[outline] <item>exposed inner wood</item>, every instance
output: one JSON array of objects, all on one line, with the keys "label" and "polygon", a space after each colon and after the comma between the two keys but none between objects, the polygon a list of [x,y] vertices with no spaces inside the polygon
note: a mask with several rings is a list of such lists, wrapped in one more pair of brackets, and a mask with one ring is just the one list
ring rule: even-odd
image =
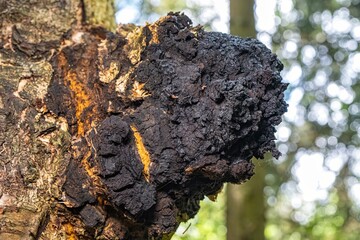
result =
[{"label": "exposed inner wood", "polygon": [[130,127],[133,132],[135,139],[135,141],[137,152],[139,155],[142,163],[144,167],[143,172],[144,175],[147,181],[149,182],[150,174],[150,166],[151,160],[150,155],[145,146],[142,138],[141,135],[137,129],[134,125],[131,125]]}]

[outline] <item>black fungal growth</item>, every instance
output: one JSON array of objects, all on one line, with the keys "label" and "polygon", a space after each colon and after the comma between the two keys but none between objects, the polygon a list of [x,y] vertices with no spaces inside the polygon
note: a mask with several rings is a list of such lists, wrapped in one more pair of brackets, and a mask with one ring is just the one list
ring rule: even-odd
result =
[{"label": "black fungal growth", "polygon": [[97,159],[100,169],[100,176],[109,192],[108,196],[115,208],[127,210],[132,215],[137,217],[152,207],[155,203],[155,186],[144,181],[142,173],[143,167],[142,163],[137,159],[135,146],[130,141],[134,139],[130,135],[130,129],[128,123],[124,122],[119,116],[110,116],[101,123],[97,130],[97,135],[94,136],[94,147],[97,151]]},{"label": "black fungal growth", "polygon": [[[160,238],[163,234],[173,232],[180,222],[194,216],[199,209],[199,202],[204,196],[217,193],[225,182],[242,183],[253,175],[252,157],[262,158],[266,152],[271,152],[275,158],[280,155],[274,144],[275,126],[281,122],[281,116],[287,110],[283,93],[287,85],[281,82],[280,72],[283,66],[276,57],[261,43],[254,39],[244,39],[224,34],[204,31],[198,27],[192,27],[189,17],[176,13],[171,13],[152,25],[142,28],[145,41],[139,62],[130,64],[130,60],[123,60],[128,52],[121,50],[126,40],[116,40],[123,44],[108,55],[104,64],[115,59],[111,54],[124,54],[118,65],[125,64],[117,78],[127,75],[125,92],[118,94],[118,85],[113,81],[92,94],[94,104],[98,118],[98,125],[89,130],[78,144],[79,151],[92,151],[88,161],[92,168],[97,169],[94,173],[99,182],[92,183],[94,176],[88,176],[86,181],[91,182],[89,189],[90,195],[83,188],[76,190],[76,181],[84,182],[84,171],[71,178],[84,157],[75,157],[68,171],[68,181],[64,186],[64,192],[81,208],[80,215],[88,226],[114,224],[114,218],[128,239]],[[135,127],[151,160],[148,166],[148,180],[145,173],[147,167],[142,158],[136,138]],[[103,86],[96,74],[87,78],[88,86]],[[52,97],[48,104],[60,109],[67,109],[60,100],[56,103],[56,97]],[[137,85],[144,93],[141,98],[132,96]],[[91,196],[101,196],[105,203],[96,202]],[[73,128],[76,128],[76,117],[72,115],[65,118],[74,120]],[[108,44],[121,37],[113,35]],[[61,86],[59,80],[53,79],[57,87]],[[64,115],[74,114],[73,111],[60,113]],[[100,205],[101,211],[96,210],[93,205]],[[95,216],[88,213],[96,211]]]}]

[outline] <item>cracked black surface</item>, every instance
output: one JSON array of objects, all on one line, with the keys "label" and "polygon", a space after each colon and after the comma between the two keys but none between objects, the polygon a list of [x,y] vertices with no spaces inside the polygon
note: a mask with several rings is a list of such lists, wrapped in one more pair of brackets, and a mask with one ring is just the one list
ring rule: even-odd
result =
[{"label": "cracked black surface", "polygon": [[[79,148],[91,148],[90,164],[98,169],[97,174],[104,189],[96,193],[107,200],[108,205],[101,214],[84,221],[92,226],[105,222],[108,215],[121,217],[124,213],[129,220],[119,222],[123,225],[128,225],[128,234],[134,239],[157,237],[174,231],[181,220],[194,216],[199,209],[199,202],[204,196],[216,193],[220,190],[224,182],[241,183],[253,176],[252,157],[262,158],[266,152],[271,152],[275,158],[279,156],[274,140],[275,126],[281,122],[281,116],[287,110],[283,93],[288,85],[281,82],[280,72],[283,64],[258,40],[241,38],[214,32],[205,32],[200,28],[191,26],[191,21],[187,16],[176,13],[171,13],[153,25],[157,30],[157,42],[151,42],[154,32],[145,30],[147,45],[142,52],[140,61],[131,67],[125,96],[117,98],[114,83],[109,83],[108,91],[104,91],[103,100],[118,99],[114,103],[116,111],[107,112],[107,105],[103,103],[98,104],[106,107],[100,110],[102,118],[99,124],[86,135]],[[89,212],[96,211],[87,204],[94,204],[94,199],[86,190],[76,188],[76,181],[83,182],[84,173],[72,177],[80,158],[74,160],[68,171],[68,180],[64,186],[64,192],[77,203],[76,207],[83,207],[81,217],[90,216]],[[135,125],[151,158],[149,182],[144,178],[143,165],[136,151],[134,135],[129,125]],[[144,89],[149,95],[140,99],[127,98],[135,81],[144,84]],[[144,223],[147,227],[145,236],[140,234]],[[91,81],[99,81],[96,76]]]}]

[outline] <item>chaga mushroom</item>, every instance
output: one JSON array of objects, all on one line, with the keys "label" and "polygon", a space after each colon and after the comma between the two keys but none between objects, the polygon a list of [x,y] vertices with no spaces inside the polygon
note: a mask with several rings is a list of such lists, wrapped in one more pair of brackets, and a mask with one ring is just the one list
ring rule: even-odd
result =
[{"label": "chaga mushroom", "polygon": [[47,96],[46,105],[48,110],[67,121],[69,130],[73,137],[71,149],[72,155],[66,174],[66,180],[62,188],[65,207],[62,211],[71,211],[78,218],[72,224],[85,227],[89,231],[81,233],[85,237],[92,238],[96,237],[134,239],[160,239],[172,234],[181,221],[194,217],[199,209],[199,203],[205,196],[217,193],[225,182],[242,183],[253,175],[252,157],[262,158],[266,152],[271,152],[275,158],[280,155],[274,144],[275,126],[279,124],[286,107],[283,93],[287,85],[281,82],[280,72],[283,66],[274,54],[256,39],[246,39],[215,32],[206,32],[200,27],[192,27],[190,18],[182,14],[171,13],[154,23],[139,27],[129,25],[120,26],[116,35],[101,28],[89,28],[80,33],[67,32],[61,50],[51,60],[54,72]]}]

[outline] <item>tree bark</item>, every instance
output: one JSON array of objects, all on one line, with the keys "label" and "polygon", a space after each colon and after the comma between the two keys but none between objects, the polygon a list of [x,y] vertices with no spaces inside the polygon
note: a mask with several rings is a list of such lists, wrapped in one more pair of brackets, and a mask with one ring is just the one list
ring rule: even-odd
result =
[{"label": "tree bark", "polygon": [[266,151],[278,153],[274,146],[274,125],[278,124],[286,107],[282,93],[286,87],[279,74],[282,65],[272,53],[256,40],[238,38],[218,33],[206,33],[199,27],[192,27],[190,19],[177,13],[171,13],[154,23],[141,27],[130,25],[122,26],[114,33],[94,24],[102,23],[111,28],[112,22],[101,13],[97,19],[92,1],[40,1],[33,3],[17,1],[1,1],[0,81],[0,213],[0,239],[166,239],[171,237],[180,222],[194,216],[199,208],[199,202],[206,195],[216,194],[225,182],[241,183],[252,175],[251,156],[261,157]]}]

